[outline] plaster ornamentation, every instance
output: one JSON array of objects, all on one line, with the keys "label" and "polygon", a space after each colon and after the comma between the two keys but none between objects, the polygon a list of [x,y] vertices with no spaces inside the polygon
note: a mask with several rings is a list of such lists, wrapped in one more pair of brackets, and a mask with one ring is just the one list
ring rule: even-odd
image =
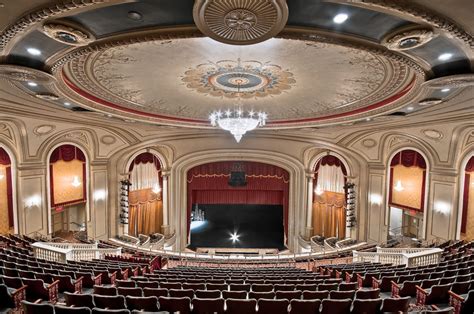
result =
[{"label": "plaster ornamentation", "polygon": [[100,140],[102,144],[108,145],[112,145],[113,144],[116,142],[116,138],[110,135],[106,135],[102,136]]},{"label": "plaster ornamentation", "polygon": [[33,81],[39,84],[51,84],[56,81],[55,77],[50,74],[46,72],[27,67],[20,66],[16,65],[4,64],[0,64],[0,78],[13,82],[19,83],[24,82]]},{"label": "plaster ornamentation", "polygon": [[427,130],[422,130],[422,133],[427,137],[434,140],[439,140],[443,138],[444,136],[442,132],[432,129],[425,129]]},{"label": "plaster ornamentation", "polygon": [[196,0],[194,5],[193,14],[194,20],[198,28],[206,35],[220,42],[237,45],[246,45],[258,43],[269,39],[278,34],[285,27],[288,17],[288,9],[286,0],[265,0],[259,1],[237,0]]},{"label": "plaster ornamentation", "polygon": [[68,139],[72,139],[77,140],[87,145],[89,145],[89,140],[87,134],[81,131],[74,131],[64,135],[64,138]]},{"label": "plaster ornamentation", "polygon": [[50,133],[55,130],[56,127],[53,125],[42,125],[35,127],[33,131],[36,135],[40,136],[42,135],[46,135]]},{"label": "plaster ornamentation", "polygon": [[474,74],[460,74],[458,75],[446,76],[433,79],[426,82],[422,85],[433,89],[454,88],[462,88],[467,87],[474,86]]},{"label": "plaster ornamentation", "polygon": [[370,148],[375,147],[377,145],[377,141],[373,139],[366,139],[362,141],[362,145],[365,147]]},{"label": "plaster ornamentation", "polygon": [[432,40],[437,35],[430,29],[422,28],[420,29],[400,30],[394,34],[390,34],[382,40],[382,44],[391,50],[400,51],[413,49],[421,46]]},{"label": "plaster ornamentation", "polygon": [[47,23],[43,25],[43,31],[47,36],[64,44],[75,46],[81,46],[86,45],[95,40],[95,37],[90,33],[72,26],[56,23]]},{"label": "plaster ornamentation", "polygon": [[413,143],[413,141],[405,137],[398,136],[394,136],[391,140],[389,146],[391,148],[395,146],[397,146],[403,144],[409,144]]}]

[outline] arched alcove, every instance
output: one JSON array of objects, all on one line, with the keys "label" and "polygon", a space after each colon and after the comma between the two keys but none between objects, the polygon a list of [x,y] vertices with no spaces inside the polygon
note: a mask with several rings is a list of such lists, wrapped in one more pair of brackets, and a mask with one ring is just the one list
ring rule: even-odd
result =
[{"label": "arched alcove", "polygon": [[0,144],[0,234],[13,233],[18,232],[16,201],[15,178],[16,180],[15,162],[14,157],[7,148]]},{"label": "arched alcove", "polygon": [[130,185],[121,193],[120,200],[122,211],[121,216],[121,220],[124,225],[124,232],[132,236],[137,236],[140,234],[147,234],[162,233],[163,219],[163,189],[162,162],[160,158],[151,152],[146,151],[136,154],[127,164],[127,171]]},{"label": "arched alcove", "polygon": [[387,205],[386,220],[388,227],[388,238],[405,237],[423,239],[426,232],[428,181],[429,166],[427,157],[422,152],[415,148],[407,147],[398,150],[392,153],[388,161],[387,188]]},{"label": "arched alcove", "polygon": [[474,151],[473,153],[468,154],[461,165],[460,174],[460,195],[459,199],[460,201],[458,215],[457,239],[463,239],[469,241],[474,240]]},{"label": "arched alcove", "polygon": [[87,223],[90,219],[89,204],[89,161],[84,149],[73,143],[61,143],[53,147],[48,154],[47,159],[48,165],[47,169],[48,189],[48,195],[49,233],[68,238],[80,232],[82,237],[87,234]]},{"label": "arched alcove", "polygon": [[315,188],[311,192],[312,198],[311,219],[312,235],[322,236],[326,238],[333,237],[344,239],[349,235],[350,231],[346,215],[346,207],[347,189],[346,185],[348,176],[347,163],[329,152],[318,158],[312,168],[313,178],[312,186]]}]

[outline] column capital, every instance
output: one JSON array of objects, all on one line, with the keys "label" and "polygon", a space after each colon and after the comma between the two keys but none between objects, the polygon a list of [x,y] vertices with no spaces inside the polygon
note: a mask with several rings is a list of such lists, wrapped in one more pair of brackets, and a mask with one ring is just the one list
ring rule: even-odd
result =
[{"label": "column capital", "polygon": [[170,176],[171,172],[172,171],[166,170],[162,170],[161,172],[161,176],[165,178],[165,177],[168,178]]},{"label": "column capital", "polygon": [[312,172],[306,171],[305,174],[306,178],[310,179],[314,179],[315,175],[314,177],[314,172]]}]

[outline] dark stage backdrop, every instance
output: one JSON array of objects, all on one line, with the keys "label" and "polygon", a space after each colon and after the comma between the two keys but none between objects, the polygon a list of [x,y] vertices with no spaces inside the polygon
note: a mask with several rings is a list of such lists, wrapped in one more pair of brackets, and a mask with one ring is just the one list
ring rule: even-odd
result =
[{"label": "dark stage backdrop", "polygon": [[[205,222],[199,227],[191,229],[191,239],[190,248],[194,249],[200,247],[225,248],[271,248],[284,249],[284,238],[283,205],[271,205],[227,204],[198,204],[199,208],[205,212]],[[233,243],[230,237],[235,231],[239,236],[239,241]]]}]

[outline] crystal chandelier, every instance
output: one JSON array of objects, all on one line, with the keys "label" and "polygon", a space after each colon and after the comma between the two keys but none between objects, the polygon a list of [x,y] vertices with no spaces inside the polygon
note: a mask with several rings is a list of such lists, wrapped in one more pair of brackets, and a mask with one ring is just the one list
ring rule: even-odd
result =
[{"label": "crystal chandelier", "polygon": [[[241,105],[237,103],[238,109],[234,110],[227,110],[223,112],[219,110],[211,113],[209,119],[212,126],[218,126],[222,129],[230,132],[234,137],[237,143],[239,143],[243,136],[249,131],[253,130],[258,127],[266,125],[267,115],[265,112],[258,112],[250,111],[246,113],[241,109]],[[238,77],[233,80],[238,86],[239,103],[240,101],[240,86],[246,80],[243,78],[238,78]],[[242,69],[239,62],[238,69]],[[245,72],[241,73],[245,75]]]}]

